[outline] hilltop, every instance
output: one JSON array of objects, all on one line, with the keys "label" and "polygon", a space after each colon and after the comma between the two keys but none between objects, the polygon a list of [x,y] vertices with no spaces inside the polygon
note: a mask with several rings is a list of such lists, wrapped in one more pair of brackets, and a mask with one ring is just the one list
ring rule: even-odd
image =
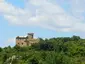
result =
[{"label": "hilltop", "polygon": [[14,64],[85,64],[85,39],[83,39],[78,36],[73,36],[71,37],[62,37],[54,38],[46,39],[38,38],[40,39],[39,43],[35,43],[30,46],[22,47],[17,46],[17,45],[13,47],[7,46],[9,47],[1,48],[0,49],[0,64],[11,64],[9,63]]}]

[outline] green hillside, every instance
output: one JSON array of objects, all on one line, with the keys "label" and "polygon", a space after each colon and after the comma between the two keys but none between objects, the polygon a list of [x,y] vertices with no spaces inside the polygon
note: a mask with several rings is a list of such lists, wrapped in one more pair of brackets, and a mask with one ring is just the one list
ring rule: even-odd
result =
[{"label": "green hillside", "polygon": [[56,38],[44,39],[40,38],[40,42],[36,44],[31,45],[33,46],[24,47],[20,47],[16,46],[12,47],[9,46],[4,48],[0,48],[0,64],[11,64],[9,63],[14,64],[85,64],[85,39],[83,39],[78,36],[75,36],[71,37],[60,37]]}]

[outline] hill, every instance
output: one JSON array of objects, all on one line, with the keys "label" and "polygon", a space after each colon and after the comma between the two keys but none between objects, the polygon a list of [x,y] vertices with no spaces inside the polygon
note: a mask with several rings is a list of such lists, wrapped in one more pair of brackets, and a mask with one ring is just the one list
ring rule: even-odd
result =
[{"label": "hill", "polygon": [[0,64],[11,64],[9,63],[14,64],[85,64],[85,39],[83,39],[78,36],[74,36],[72,37],[63,37],[53,38],[42,40],[44,39],[40,38],[40,42],[32,45],[32,46],[21,47],[17,46],[11,47],[9,46],[4,48],[0,48]]}]

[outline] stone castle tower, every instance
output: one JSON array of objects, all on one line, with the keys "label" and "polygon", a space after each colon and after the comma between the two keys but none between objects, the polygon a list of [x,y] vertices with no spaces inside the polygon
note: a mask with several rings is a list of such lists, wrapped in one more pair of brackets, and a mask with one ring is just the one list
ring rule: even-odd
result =
[{"label": "stone castle tower", "polygon": [[16,39],[16,45],[22,47],[26,46],[30,46],[35,43],[38,43],[39,41],[39,39],[35,39],[34,37],[34,33],[27,33],[29,34],[25,37],[21,37],[17,36]]}]

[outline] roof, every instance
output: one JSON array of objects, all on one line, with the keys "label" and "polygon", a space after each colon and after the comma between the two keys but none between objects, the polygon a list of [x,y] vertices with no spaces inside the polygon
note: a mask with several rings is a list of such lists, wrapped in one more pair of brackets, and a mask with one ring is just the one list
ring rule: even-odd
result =
[{"label": "roof", "polygon": [[16,39],[27,39],[29,37],[21,37],[17,36]]},{"label": "roof", "polygon": [[30,34],[35,34],[33,33],[27,33]]}]

